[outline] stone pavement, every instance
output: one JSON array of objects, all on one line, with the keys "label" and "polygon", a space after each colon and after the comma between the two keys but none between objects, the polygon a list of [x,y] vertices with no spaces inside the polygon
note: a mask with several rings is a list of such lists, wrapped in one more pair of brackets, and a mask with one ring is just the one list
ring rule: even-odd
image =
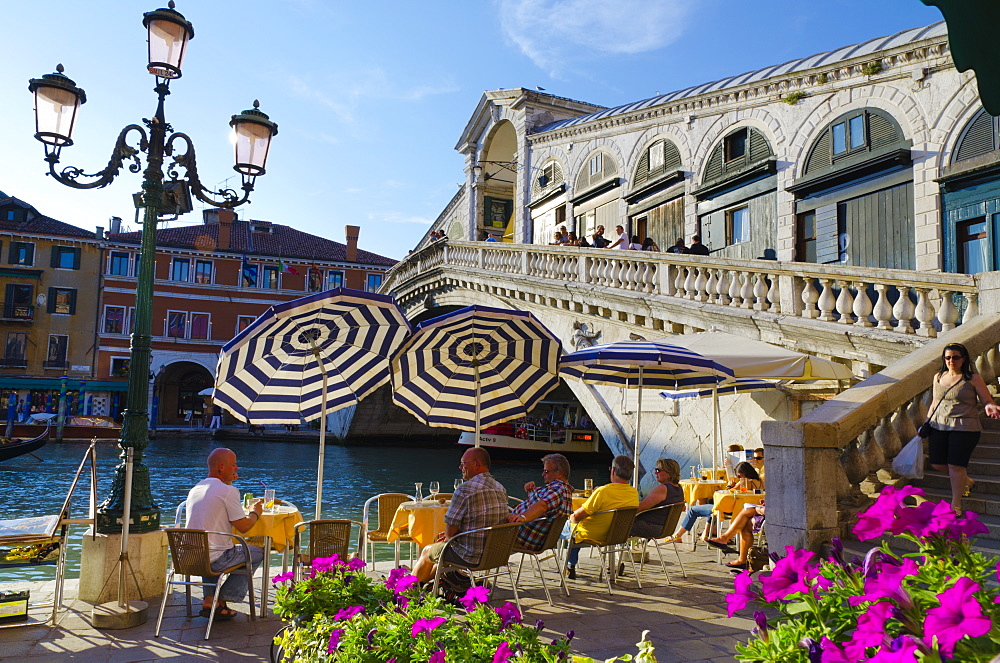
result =
[{"label": "stone pavement", "polygon": [[[734,643],[746,639],[754,624],[750,613],[727,619],[724,596],[732,587],[732,574],[717,564],[715,552],[702,547],[691,553],[689,544],[679,545],[688,577],[683,579],[668,546],[664,554],[673,584],[667,586],[654,551],[642,574],[643,589],[639,590],[630,575],[621,579],[609,597],[605,583],[597,583],[597,557],[588,559],[584,550],[576,581],[567,581],[571,596],[562,597],[552,573],[547,576],[556,606],[549,606],[539,583],[526,564],[521,581],[521,598],[528,623],[541,618],[546,624],[544,638],[561,636],[571,629],[575,631],[574,652],[601,660],[626,653],[634,654],[642,631],[649,629],[659,663],[714,661],[734,661]],[[32,626],[0,629],[0,661],[26,660],[32,663],[75,661],[122,663],[158,660],[269,661],[271,639],[284,623],[272,615],[248,624],[246,603],[235,607],[243,613],[231,621],[214,624],[210,641],[203,640],[206,619],[186,617],[181,590],[174,593],[165,615],[160,638],[153,637],[160,598],[150,600],[148,623],[131,629],[100,631],[90,626],[90,605],[75,599],[78,580],[66,583],[69,608],[61,614],[56,627]],[[51,596],[51,582],[0,582],[0,590],[31,588],[33,603]],[[499,589],[496,596],[501,602],[512,598],[511,592]],[[389,565],[380,563],[378,569],[388,571]],[[31,616],[45,617],[36,609]]]}]

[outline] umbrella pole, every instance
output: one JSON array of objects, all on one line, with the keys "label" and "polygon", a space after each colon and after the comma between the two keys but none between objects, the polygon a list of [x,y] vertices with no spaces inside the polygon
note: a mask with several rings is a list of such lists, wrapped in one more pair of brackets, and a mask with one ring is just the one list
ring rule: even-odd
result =
[{"label": "umbrella pole", "polygon": [[719,430],[720,426],[719,415],[718,386],[716,383],[713,387],[713,463],[711,476],[714,478],[716,469],[718,468],[718,455],[720,442],[719,437]]},{"label": "umbrella pole", "polygon": [[310,339],[312,350],[318,364],[322,371],[322,383],[320,432],[318,462],[315,519],[321,520],[322,489],[324,469],[325,447],[325,443],[327,420],[327,400],[328,378],[326,370],[321,365],[319,350],[314,339]]},{"label": "umbrella pole", "polygon": [[638,491],[639,485],[639,461],[640,441],[641,421],[642,403],[643,381],[643,371],[642,366],[639,366],[638,381],[637,410],[637,414],[636,425],[634,433],[634,456],[633,485]]},{"label": "umbrella pole", "polygon": [[474,360],[473,366],[474,370],[475,398],[475,446],[476,448],[480,447],[480,391],[480,386],[479,367],[478,360]]}]

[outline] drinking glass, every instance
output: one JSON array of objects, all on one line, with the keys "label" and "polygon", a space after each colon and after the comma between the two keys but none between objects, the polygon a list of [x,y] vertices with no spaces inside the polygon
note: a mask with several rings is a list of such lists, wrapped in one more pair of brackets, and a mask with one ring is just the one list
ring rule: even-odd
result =
[{"label": "drinking glass", "polygon": [[433,481],[429,483],[429,489],[432,499],[437,497],[436,496],[440,491],[440,486],[438,481]]},{"label": "drinking glass", "polygon": [[418,502],[422,501],[422,482],[415,482],[415,488],[414,501]]},{"label": "drinking glass", "polygon": [[693,480],[695,480],[697,476],[696,471],[696,467],[697,466],[694,465],[690,466],[691,471],[690,478]]},{"label": "drinking glass", "polygon": [[457,491],[460,486],[461,484],[462,486],[463,480],[461,479],[455,479],[453,484],[453,488]]},{"label": "drinking glass", "polygon": [[584,478],[584,489],[589,495],[593,490],[593,478]]},{"label": "drinking glass", "polygon": [[275,491],[274,489],[266,489],[264,492],[264,509],[271,513],[274,509]]}]

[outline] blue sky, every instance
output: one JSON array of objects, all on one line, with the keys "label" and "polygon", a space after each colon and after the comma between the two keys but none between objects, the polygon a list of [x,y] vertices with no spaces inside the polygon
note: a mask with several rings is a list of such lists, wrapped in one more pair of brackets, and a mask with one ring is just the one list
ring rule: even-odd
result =
[{"label": "blue sky", "polygon": [[[467,0],[407,2],[310,0],[179,0],[177,8],[195,27],[181,79],[172,83],[166,111],[168,123],[194,139],[202,182],[214,186],[234,174],[228,134],[230,116],[252,106],[254,98],[279,126],[267,170],[240,216],[286,224],[343,242],[345,225],[361,225],[360,247],[399,259],[414,246],[463,181],[462,160],[453,147],[485,89],[541,86],[554,95],[613,106],[941,20],[939,11],[916,0],[814,2],[723,0]],[[136,230],[131,195],[142,187],[139,176],[126,173],[103,190],[75,191],[45,176],[42,145],[33,139],[34,121],[27,79],[51,72],[59,62],[89,97],[78,118],[73,147],[64,149],[62,163],[93,172],[104,167],[120,129],[154,113],[153,77],[145,72],[145,35],[141,14],[161,5],[130,0],[47,0],[9,4],[4,9],[5,34],[0,46],[0,190],[27,201],[44,214],[89,229],[119,215]],[[169,225],[200,223],[198,211]]]}]

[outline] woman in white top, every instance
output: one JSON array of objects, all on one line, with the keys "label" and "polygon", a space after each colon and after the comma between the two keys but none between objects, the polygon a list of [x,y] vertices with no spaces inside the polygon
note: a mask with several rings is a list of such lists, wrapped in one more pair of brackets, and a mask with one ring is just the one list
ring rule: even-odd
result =
[{"label": "woman in white top", "polygon": [[631,242],[628,248],[632,250],[636,250],[639,251],[643,250],[643,246],[638,235],[632,235]]}]

